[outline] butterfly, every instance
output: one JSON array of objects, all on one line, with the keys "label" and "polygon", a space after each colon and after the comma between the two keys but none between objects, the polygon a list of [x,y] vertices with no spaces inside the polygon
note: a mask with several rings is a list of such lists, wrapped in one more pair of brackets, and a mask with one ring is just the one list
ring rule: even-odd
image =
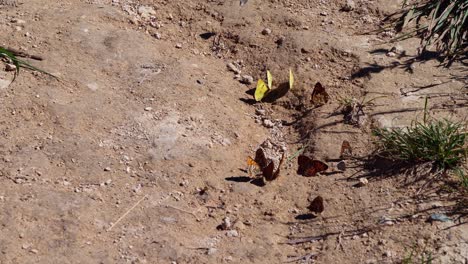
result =
[{"label": "butterfly", "polygon": [[283,153],[277,169],[278,170],[274,171],[275,165],[274,167],[274,163],[272,160],[268,160],[270,161],[268,165],[264,168],[263,167],[262,174],[263,176],[266,181],[271,181],[277,179],[280,173],[280,169],[282,164],[284,160],[284,153]]},{"label": "butterfly", "polygon": [[254,96],[256,101],[258,102],[260,101],[271,91],[272,87],[272,80],[273,82],[272,74],[267,69],[267,84],[261,79],[258,80]]},{"label": "butterfly", "polygon": [[342,159],[352,156],[352,149],[350,144],[349,141],[345,140],[342,143],[340,155],[341,160]]},{"label": "butterfly", "polygon": [[249,156],[247,159],[247,169],[249,176],[253,176],[254,175],[259,171],[261,170],[261,168],[259,164],[252,158]]},{"label": "butterfly", "polygon": [[325,171],[328,169],[328,165],[318,160],[313,160],[310,158],[304,155],[300,155],[298,158],[298,165],[299,165],[297,173],[304,176],[309,177],[315,176],[317,173]]},{"label": "butterfly", "polygon": [[324,210],[324,201],[322,197],[321,196],[317,196],[311,203],[307,208],[311,211],[316,214],[319,214],[323,212]]},{"label": "butterfly", "polygon": [[312,93],[311,102],[313,105],[317,106],[321,106],[325,104],[329,101],[329,96],[325,89],[320,82],[317,82]]},{"label": "butterfly", "polygon": [[294,82],[294,78],[292,70],[290,68],[289,73],[289,89],[292,90]]}]

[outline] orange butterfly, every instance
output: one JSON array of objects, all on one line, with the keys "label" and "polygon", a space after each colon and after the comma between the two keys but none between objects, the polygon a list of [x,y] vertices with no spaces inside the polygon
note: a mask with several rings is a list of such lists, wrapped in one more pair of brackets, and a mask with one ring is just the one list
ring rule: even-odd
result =
[{"label": "orange butterfly", "polygon": [[351,157],[352,155],[352,149],[350,144],[349,141],[345,140],[342,143],[340,155],[340,159],[345,159],[343,158]]},{"label": "orange butterfly", "polygon": [[324,210],[324,201],[322,197],[321,196],[317,196],[311,203],[307,208],[311,211],[315,213],[315,214],[319,214],[323,212]]},{"label": "orange butterfly", "polygon": [[328,165],[318,160],[313,160],[307,156],[301,155],[298,158],[298,165],[299,165],[297,173],[304,176],[309,177],[316,176],[317,173],[325,171],[328,169]]},{"label": "orange butterfly", "polygon": [[320,82],[317,82],[312,93],[311,99],[311,103],[316,106],[321,106],[325,104],[329,101],[329,96],[325,89]]}]

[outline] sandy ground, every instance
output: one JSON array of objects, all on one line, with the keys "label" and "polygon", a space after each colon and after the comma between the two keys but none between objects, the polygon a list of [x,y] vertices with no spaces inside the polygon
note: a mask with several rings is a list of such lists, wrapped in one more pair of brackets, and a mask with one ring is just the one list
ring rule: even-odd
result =
[{"label": "sandy ground", "polygon": [[[43,56],[44,60],[30,62],[57,76],[59,81],[44,74],[22,71],[14,83],[12,72],[0,71],[0,131],[0,233],[0,263],[285,263],[400,263],[414,252],[413,262],[419,264],[423,251],[435,258],[432,263],[468,263],[468,236],[466,198],[453,191],[441,190],[437,183],[428,186],[416,179],[427,174],[420,170],[415,173],[382,169],[381,164],[355,159],[345,161],[348,168],[343,172],[336,169],[342,141],[351,141],[354,157],[364,157],[374,150],[371,128],[404,126],[421,117],[427,95],[433,116],[462,120],[467,116],[466,68],[457,62],[451,69],[443,68],[433,57],[415,58],[417,40],[411,39],[397,45],[388,43],[394,32],[363,34],[377,27],[381,18],[399,8],[399,1],[358,1],[347,11],[343,10],[346,1],[330,0],[249,0],[243,7],[235,0],[142,1],[108,0],[68,1],[0,1],[0,44]],[[266,139],[286,150],[287,160],[281,170],[280,178],[265,185],[249,179],[246,161]],[[249,93],[268,68],[273,72],[275,86],[287,81],[289,68],[293,70],[296,82],[293,89],[273,103],[254,103]],[[330,168],[325,174],[310,178],[297,175],[297,161],[293,154],[304,146],[308,155],[329,162]],[[345,123],[339,103],[353,98],[360,100],[376,99],[366,106],[358,124]],[[309,101],[313,86],[319,81],[324,85],[331,99],[323,107],[313,108]],[[306,208],[317,194],[324,198],[325,212],[315,217]],[[432,213],[448,214],[452,222],[427,222]],[[369,182],[364,187],[355,186],[363,177]],[[396,52],[388,53],[395,46]]]}]

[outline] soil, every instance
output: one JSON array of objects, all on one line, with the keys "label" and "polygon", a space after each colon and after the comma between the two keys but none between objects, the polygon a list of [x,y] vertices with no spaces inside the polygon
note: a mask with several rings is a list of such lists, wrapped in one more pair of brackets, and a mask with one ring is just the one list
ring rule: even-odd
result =
[{"label": "soil", "polygon": [[[468,263],[468,237],[466,197],[460,197],[459,192],[442,189],[439,181],[420,180],[431,176],[426,167],[418,166],[416,171],[397,170],[395,165],[365,158],[375,149],[372,127],[403,127],[422,116],[425,98],[429,98],[431,116],[463,121],[467,115],[467,91],[466,66],[457,62],[450,68],[441,67],[435,56],[417,56],[417,38],[390,44],[394,31],[374,32],[384,17],[398,9],[400,1],[360,0],[350,9],[343,8],[348,1],[330,0],[250,0],[241,6],[237,0],[136,1],[126,0],[49,1],[43,0],[0,1],[0,45],[43,57],[43,61],[26,60],[59,78],[22,69],[14,82],[12,71],[0,71],[0,127],[1,131],[0,146],[0,263],[400,263],[411,256],[415,263],[430,255],[435,263]],[[246,160],[262,144],[286,152],[279,179],[265,183],[248,172]],[[267,69],[272,72],[275,86],[285,86],[290,68],[296,77],[293,89],[273,102],[255,103],[251,93],[258,78],[263,78]],[[330,169],[314,178],[297,175],[297,151],[328,163]],[[366,102],[360,116],[344,122],[342,102],[353,99]],[[331,98],[327,104],[316,108],[310,104],[310,95],[316,82],[322,83]],[[346,171],[337,169],[343,139],[351,143],[354,159],[345,159]],[[307,208],[316,195],[324,198],[324,212],[315,216]],[[434,213],[448,215],[450,222],[426,221]]]}]

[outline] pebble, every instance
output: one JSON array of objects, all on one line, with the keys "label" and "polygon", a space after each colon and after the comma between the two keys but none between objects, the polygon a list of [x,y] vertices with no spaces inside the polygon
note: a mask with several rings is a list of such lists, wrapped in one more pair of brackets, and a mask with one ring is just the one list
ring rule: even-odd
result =
[{"label": "pebble", "polygon": [[266,119],[263,121],[263,125],[268,128],[272,128],[274,127],[274,123],[270,120],[268,119]]},{"label": "pebble", "polygon": [[387,53],[386,56],[391,57],[395,57],[396,55],[396,53],[391,51]]},{"label": "pebble", "polygon": [[154,32],[156,33],[151,34],[154,38],[159,39],[157,40],[161,39],[161,34],[158,32]]},{"label": "pebble", "polygon": [[347,0],[345,4],[342,9],[344,11],[348,12],[354,10],[356,6],[355,2],[352,0]]},{"label": "pebble", "polygon": [[176,48],[181,49],[182,48],[182,44],[181,43],[177,43],[175,46]]},{"label": "pebble", "polygon": [[261,116],[266,114],[266,110],[262,109],[256,109],[256,114]]},{"label": "pebble", "polygon": [[145,107],[144,110],[147,111],[151,111],[154,109],[151,107]]},{"label": "pebble", "polygon": [[247,84],[252,84],[254,81],[253,77],[249,75],[243,75],[241,81],[242,83]]},{"label": "pebble", "polygon": [[262,30],[262,34],[265,35],[270,35],[272,32],[272,30],[268,28],[265,28]]},{"label": "pebble", "polygon": [[223,223],[221,225],[221,229],[224,230],[228,230],[232,228],[232,224],[230,218],[228,217],[226,217],[223,219]]},{"label": "pebble", "polygon": [[110,167],[106,167],[105,169],[104,167],[104,171],[111,171],[111,168]]},{"label": "pebble", "polygon": [[143,18],[150,18],[152,16],[156,15],[156,13],[152,6],[140,6],[138,9],[138,14]]},{"label": "pebble", "polygon": [[6,64],[5,69],[5,71],[16,71],[17,68],[16,65],[12,64]]},{"label": "pebble", "polygon": [[347,170],[346,169],[346,165],[345,161],[341,161],[339,162],[338,162],[336,166],[338,170],[343,171]]},{"label": "pebble", "polygon": [[359,180],[359,184],[358,182],[357,187],[362,187],[368,185],[369,182],[368,181],[366,178],[360,178]]},{"label": "pebble", "polygon": [[11,19],[12,24],[13,23],[20,24],[25,24],[26,22],[26,21],[21,19],[15,18]]},{"label": "pebble", "polygon": [[319,13],[321,14],[319,15],[323,16],[327,16],[329,14],[327,12],[323,11]]},{"label": "pebble", "polygon": [[209,255],[214,255],[218,250],[215,248],[210,248],[208,249],[206,254]]},{"label": "pebble", "polygon": [[38,254],[40,252],[36,249],[31,249],[30,252],[34,254]]},{"label": "pebble", "polygon": [[390,49],[390,53],[391,52],[398,54],[402,54],[404,51],[404,50],[400,45],[397,45],[393,47]]},{"label": "pebble", "polygon": [[226,235],[229,237],[238,237],[239,235],[238,231],[233,229],[234,230],[230,230],[226,232]]},{"label": "pebble", "polygon": [[237,74],[240,74],[241,71],[232,63],[228,63],[227,66],[229,70]]}]

